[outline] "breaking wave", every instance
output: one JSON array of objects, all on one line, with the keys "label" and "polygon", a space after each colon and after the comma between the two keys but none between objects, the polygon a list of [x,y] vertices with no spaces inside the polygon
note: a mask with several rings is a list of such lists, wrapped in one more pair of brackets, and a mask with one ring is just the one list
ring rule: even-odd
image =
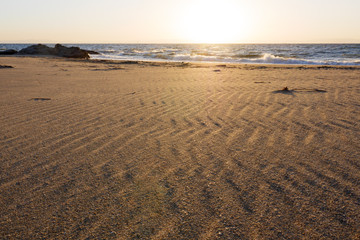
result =
[{"label": "breaking wave", "polygon": [[133,45],[123,45],[111,46],[111,49],[117,49],[117,52],[107,52],[106,46],[104,50],[99,49],[100,55],[92,55],[91,57],[97,59],[130,60],[153,61],[198,62],[240,63],[263,64],[290,64],[313,65],[360,65],[360,44],[228,44],[230,45],[214,44],[203,45],[197,44],[137,44]]},{"label": "breaking wave", "polygon": [[360,58],[351,60],[323,59],[309,59],[289,57],[276,56],[268,53],[262,54],[248,54],[228,56],[218,56],[209,54],[199,53],[196,54],[192,53],[187,54],[185,53],[177,53],[173,52],[169,53],[165,52],[141,52],[143,53],[136,52],[136,54],[123,53],[113,54],[107,54],[103,53],[99,55],[91,55],[92,59],[113,60],[124,60],[147,61],[162,61],[185,62],[208,62],[231,63],[265,64],[281,64],[314,65],[360,65]]}]

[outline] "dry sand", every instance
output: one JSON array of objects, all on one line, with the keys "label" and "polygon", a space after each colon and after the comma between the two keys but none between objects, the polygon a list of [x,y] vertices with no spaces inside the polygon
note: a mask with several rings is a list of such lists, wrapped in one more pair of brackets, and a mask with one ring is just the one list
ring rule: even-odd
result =
[{"label": "dry sand", "polygon": [[[236,65],[161,63],[118,64],[114,62],[76,61],[53,58],[19,57],[0,57],[0,65],[14,66],[0,70],[0,239],[297,239],[360,239],[360,68],[332,67]],[[276,92],[286,86],[297,91]],[[300,89],[321,89],[327,92],[304,91]]]}]

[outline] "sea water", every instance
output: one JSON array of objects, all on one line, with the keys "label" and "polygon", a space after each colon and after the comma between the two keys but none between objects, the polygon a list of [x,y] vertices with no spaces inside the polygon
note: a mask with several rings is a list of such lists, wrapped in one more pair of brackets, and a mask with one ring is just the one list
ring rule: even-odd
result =
[{"label": "sea water", "polygon": [[[66,46],[76,46],[84,49],[96,51],[101,54],[89,56],[93,59],[114,60],[156,61],[195,62],[237,63],[279,64],[323,65],[360,65],[360,44],[62,44]],[[0,50],[12,49],[19,50],[33,44],[0,44]],[[56,44],[45,44],[52,47]]]}]

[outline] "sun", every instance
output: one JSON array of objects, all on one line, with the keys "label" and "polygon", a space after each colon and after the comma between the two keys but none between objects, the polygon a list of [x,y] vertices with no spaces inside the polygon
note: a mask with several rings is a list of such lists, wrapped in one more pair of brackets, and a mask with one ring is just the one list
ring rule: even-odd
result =
[{"label": "sun", "polygon": [[244,39],[248,33],[250,22],[246,14],[245,9],[233,0],[197,0],[199,1],[194,1],[183,10],[182,17],[179,28],[182,36],[186,41],[194,43],[233,43],[238,42]]}]

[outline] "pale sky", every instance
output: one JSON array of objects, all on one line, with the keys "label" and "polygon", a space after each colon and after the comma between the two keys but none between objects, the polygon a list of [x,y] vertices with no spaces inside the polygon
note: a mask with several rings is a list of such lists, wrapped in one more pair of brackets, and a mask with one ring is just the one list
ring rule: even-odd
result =
[{"label": "pale sky", "polygon": [[0,0],[0,43],[186,43],[197,42],[252,43],[360,43],[360,0],[190,0],[43,0]]}]

